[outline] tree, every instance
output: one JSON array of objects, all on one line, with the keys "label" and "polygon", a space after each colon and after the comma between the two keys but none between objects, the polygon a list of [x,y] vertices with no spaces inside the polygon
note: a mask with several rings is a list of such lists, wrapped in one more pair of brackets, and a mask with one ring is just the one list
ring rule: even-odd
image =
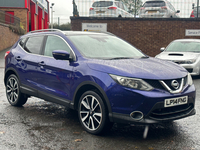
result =
[{"label": "tree", "polygon": [[59,25],[56,23],[54,23],[53,26],[54,29],[67,30],[71,30],[71,23],[67,23]]},{"label": "tree", "polygon": [[142,6],[142,2],[143,4],[142,0],[120,0],[123,2],[128,6],[129,12],[133,14],[138,15],[139,11]]}]

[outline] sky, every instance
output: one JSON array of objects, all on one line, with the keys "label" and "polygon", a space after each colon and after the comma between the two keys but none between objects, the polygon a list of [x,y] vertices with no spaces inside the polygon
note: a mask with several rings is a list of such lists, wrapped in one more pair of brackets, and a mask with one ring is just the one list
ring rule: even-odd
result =
[{"label": "sky", "polygon": [[[60,24],[67,23],[67,22],[70,22],[70,16],[73,16],[73,5],[72,5],[72,0],[49,0],[50,6],[51,6],[51,3],[54,3],[55,5],[53,6],[53,10],[56,11],[53,13],[53,21],[55,23],[55,22],[58,23],[58,17],[60,18]],[[176,10],[180,10],[180,14],[179,15],[180,17],[189,17],[192,10],[192,3],[195,3],[195,5],[197,5],[197,0],[169,0],[175,8]],[[78,7],[79,12],[80,16],[88,16],[89,15],[89,8],[91,7],[92,4],[95,0],[75,0],[76,3]],[[145,2],[145,0],[142,1]],[[50,9],[50,12],[51,12],[51,9]],[[50,13],[50,16],[51,16],[51,13]],[[50,20],[51,20],[51,17],[50,17]]]}]

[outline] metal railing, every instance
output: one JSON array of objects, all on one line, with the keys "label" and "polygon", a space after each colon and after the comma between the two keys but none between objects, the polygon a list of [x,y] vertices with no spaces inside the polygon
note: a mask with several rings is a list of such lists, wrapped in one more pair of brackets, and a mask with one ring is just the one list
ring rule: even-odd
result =
[{"label": "metal railing", "polygon": [[19,18],[12,15],[1,10],[0,11],[0,23],[11,25],[18,26],[20,26],[20,19]]},{"label": "metal railing", "polygon": [[[94,2],[100,1],[100,0],[73,0],[73,16],[76,17],[117,17],[121,15],[119,15],[122,11],[126,13],[128,15],[124,15],[124,17],[129,18],[129,17],[144,18],[144,17],[153,18],[162,18],[162,16],[158,16],[166,12],[171,15],[164,16],[164,18],[190,18],[195,18],[200,17],[199,13],[200,13],[198,8],[197,10],[197,14],[194,14],[193,17],[192,17],[192,13],[196,10],[193,8],[199,6],[199,0],[169,0],[167,1],[163,0],[167,5],[163,5],[163,7],[160,6],[160,10],[154,10],[153,6],[151,11],[145,7],[143,5],[147,0],[114,0],[116,1],[110,0],[101,0],[101,1],[102,2],[98,4]],[[108,2],[112,2],[111,1],[116,4],[112,5]],[[106,9],[103,8],[104,5],[109,7]],[[121,3],[117,4],[120,6],[116,6],[116,5],[119,1]],[[153,16],[153,17],[147,17],[149,16]],[[102,4],[103,2],[106,4]],[[168,3],[169,1],[170,5]],[[123,17],[123,14],[121,16]],[[155,17],[153,15],[154,13]]]}]

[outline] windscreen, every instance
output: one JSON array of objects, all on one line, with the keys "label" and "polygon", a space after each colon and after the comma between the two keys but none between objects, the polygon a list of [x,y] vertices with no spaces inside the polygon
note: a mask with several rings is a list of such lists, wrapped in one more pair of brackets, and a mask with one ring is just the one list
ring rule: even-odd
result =
[{"label": "windscreen", "polygon": [[161,7],[166,6],[165,2],[163,1],[147,1],[144,5],[143,7]]},{"label": "windscreen", "polygon": [[92,6],[93,7],[108,7],[113,5],[113,2],[111,1],[101,1],[97,2],[94,2]]},{"label": "windscreen", "polygon": [[167,47],[166,51],[169,52],[169,51],[174,52],[198,52],[199,54],[200,50],[200,42],[196,42],[190,41],[192,42],[188,41],[190,42],[186,41],[188,42],[184,41],[180,42],[181,41],[177,41],[172,43]]},{"label": "windscreen", "polygon": [[83,56],[90,58],[103,59],[111,59],[124,57],[125,58],[139,58],[144,57],[144,54],[142,53],[134,47],[121,39],[114,36],[100,35],[75,35],[73,36],[68,36],[69,38]]}]

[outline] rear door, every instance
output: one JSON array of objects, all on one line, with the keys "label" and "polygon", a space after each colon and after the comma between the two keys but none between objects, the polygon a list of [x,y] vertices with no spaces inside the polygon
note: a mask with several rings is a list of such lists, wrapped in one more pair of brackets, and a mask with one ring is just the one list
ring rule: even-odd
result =
[{"label": "rear door", "polygon": [[71,50],[69,46],[65,40],[61,37],[56,35],[48,35],[46,40],[46,44],[44,50],[44,56],[42,57],[38,71],[39,71],[39,75],[38,79],[40,84],[39,91],[38,93],[40,97],[44,98],[48,100],[52,101],[56,100],[56,102],[60,101],[60,103],[65,102],[70,99],[69,98],[71,93],[70,92],[70,87],[72,83],[73,66],[70,61],[66,60],[57,60],[53,58],[52,53],[55,50],[64,50],[70,53]]},{"label": "rear door", "polygon": [[[22,53],[17,54],[15,58],[16,59],[18,63],[17,68],[18,66],[18,71],[20,75],[21,79],[20,78],[22,86],[28,91],[33,92],[33,93],[34,94],[30,93],[32,95],[36,95],[38,87],[39,87],[38,78],[38,62],[40,62],[42,56],[41,54],[41,50],[43,46],[44,36],[33,36],[28,38],[24,44],[23,47],[24,52]],[[22,40],[21,42],[23,42]]]}]

